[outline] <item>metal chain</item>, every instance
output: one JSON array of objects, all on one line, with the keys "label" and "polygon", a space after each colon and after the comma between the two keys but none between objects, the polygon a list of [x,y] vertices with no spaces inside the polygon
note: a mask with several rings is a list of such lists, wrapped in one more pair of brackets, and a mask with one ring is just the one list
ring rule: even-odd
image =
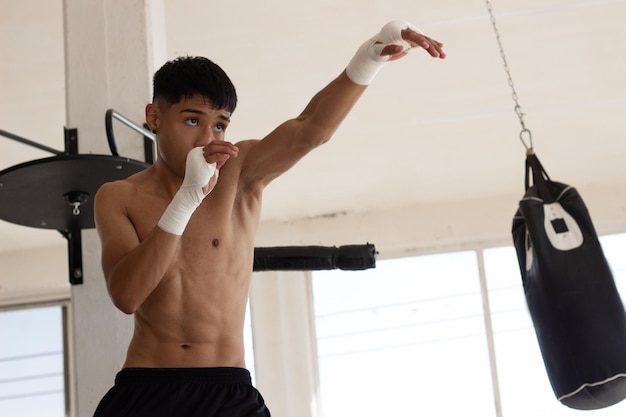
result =
[{"label": "metal chain", "polygon": [[[498,30],[495,16],[493,12],[492,4],[490,0],[485,0],[491,23],[493,27],[500,51],[500,55],[503,61],[505,71],[508,78],[508,83],[512,91],[512,97],[515,103],[514,110],[520,122],[522,129],[519,136],[522,143],[525,147],[528,153],[532,153],[533,151],[532,135],[530,131],[525,125],[524,116],[512,78],[502,43],[499,30]],[[527,137],[528,143],[526,140]]]}]

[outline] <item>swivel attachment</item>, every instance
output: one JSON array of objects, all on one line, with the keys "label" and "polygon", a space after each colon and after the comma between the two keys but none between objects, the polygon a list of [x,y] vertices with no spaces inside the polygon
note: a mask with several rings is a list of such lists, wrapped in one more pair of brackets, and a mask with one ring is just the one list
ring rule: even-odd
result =
[{"label": "swivel attachment", "polygon": [[68,201],[69,205],[73,206],[72,214],[76,216],[80,215],[81,212],[79,207],[89,201],[90,196],[89,193],[81,191],[72,191],[64,194],[64,198]]}]

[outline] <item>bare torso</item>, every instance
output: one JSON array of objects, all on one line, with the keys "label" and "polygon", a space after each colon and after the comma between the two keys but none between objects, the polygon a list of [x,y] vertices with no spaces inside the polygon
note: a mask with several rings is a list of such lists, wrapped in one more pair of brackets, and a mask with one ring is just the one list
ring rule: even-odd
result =
[{"label": "bare torso", "polygon": [[[263,188],[288,170],[312,150],[329,140],[332,135],[366,88],[351,81],[345,71],[314,96],[300,115],[284,122],[260,140],[239,142],[235,148],[223,138],[231,114],[222,109],[215,109],[205,97],[197,94],[160,108],[158,103],[146,106],[146,121],[157,134],[159,157],[153,166],[125,180],[107,184],[99,190],[95,205],[96,223],[102,245],[103,268],[112,302],[122,311],[135,314],[135,331],[128,350],[125,367],[189,367],[244,366],[243,325],[252,270],[255,235],[259,221]],[[159,220],[184,180],[186,155],[195,147],[202,147],[206,162],[213,163],[224,155],[217,185],[194,212],[182,236],[157,228]]]},{"label": "bare torso", "polygon": [[[231,366],[244,367],[243,327],[253,260],[254,237],[260,213],[261,189],[243,189],[239,181],[240,167],[234,161],[221,169],[218,184],[193,214],[181,239],[173,259],[163,279],[142,305],[135,313],[135,330],[128,351],[124,367],[202,367]],[[114,185],[124,190],[128,217],[133,223],[141,242],[152,232],[169,202],[169,197],[160,192],[154,174],[149,169],[123,182]]]}]

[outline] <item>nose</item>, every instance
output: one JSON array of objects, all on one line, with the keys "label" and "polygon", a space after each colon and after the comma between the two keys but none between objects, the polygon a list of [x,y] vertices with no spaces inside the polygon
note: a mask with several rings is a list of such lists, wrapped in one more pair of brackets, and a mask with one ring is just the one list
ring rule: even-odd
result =
[{"label": "nose", "polygon": [[198,142],[197,140],[196,146],[205,146],[217,139],[212,129],[204,129],[199,135]]}]

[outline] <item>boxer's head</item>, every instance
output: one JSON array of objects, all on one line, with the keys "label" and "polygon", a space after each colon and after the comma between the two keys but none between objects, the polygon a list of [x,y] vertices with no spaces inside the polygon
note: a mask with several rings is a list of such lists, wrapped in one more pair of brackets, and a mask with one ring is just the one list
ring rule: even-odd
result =
[{"label": "boxer's head", "polygon": [[211,102],[216,109],[222,109],[232,113],[237,105],[237,97],[235,88],[230,79],[220,67],[205,57],[194,57],[184,56],[167,62],[154,74],[153,83],[153,102],[159,101],[166,106],[177,103],[181,100],[199,94]]}]

